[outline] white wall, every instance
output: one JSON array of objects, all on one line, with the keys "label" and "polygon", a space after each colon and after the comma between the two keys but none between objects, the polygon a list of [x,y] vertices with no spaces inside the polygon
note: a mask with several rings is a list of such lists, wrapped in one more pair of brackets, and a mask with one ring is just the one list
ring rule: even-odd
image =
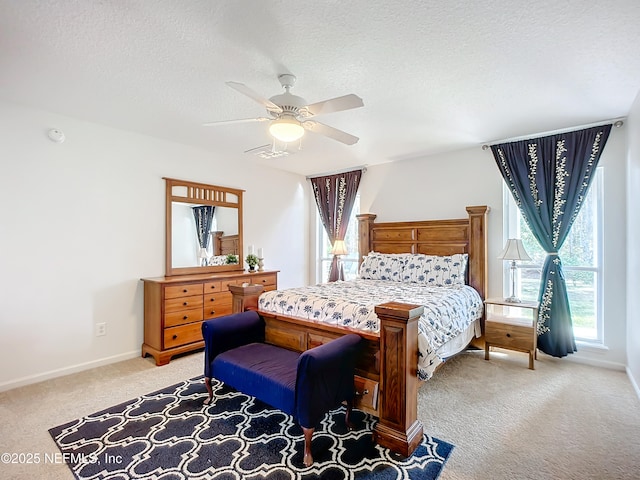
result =
[{"label": "white wall", "polygon": [[[504,245],[502,179],[491,152],[475,148],[417,159],[369,167],[361,182],[361,212],[378,214],[376,221],[403,221],[466,217],[466,205],[488,205],[491,209],[488,219],[489,296],[503,296],[504,263],[496,258]],[[605,343],[607,348],[597,349],[579,345],[577,353],[569,356],[570,360],[619,369],[623,369],[626,364],[626,304],[625,271],[626,259],[618,252],[625,251],[625,179],[626,133],[624,128],[613,129],[600,161],[604,169],[604,230],[604,273]]]},{"label": "white wall", "polygon": [[362,179],[360,189],[361,213],[376,213],[376,222],[399,221],[413,221],[450,218],[467,218],[466,206],[487,205],[492,210],[488,213],[489,296],[502,296],[502,265],[496,258],[502,248],[503,243],[502,204],[502,180],[495,164],[490,150],[484,151],[479,147],[470,149],[418,159],[369,167]]},{"label": "white wall", "polygon": [[583,345],[578,345],[578,352],[569,357],[573,360],[577,360],[623,370],[627,362],[626,347],[626,270],[627,263],[625,256],[619,253],[626,251],[626,186],[627,126],[613,127],[606,145],[602,153],[599,164],[603,169],[603,187],[604,193],[603,208],[603,286],[604,344],[608,350],[589,348]]},{"label": "white wall", "polygon": [[640,204],[640,92],[631,109],[627,122],[628,140],[627,175],[627,203],[629,207],[627,211],[627,248],[626,252],[627,272],[626,280],[627,304],[627,341],[628,373],[635,387],[637,393],[640,398],[640,312],[637,304],[638,292],[640,292],[640,254],[638,250],[640,243],[640,216],[637,211]]},{"label": "white wall", "polygon": [[[216,158],[215,153],[24,107],[0,101],[0,129],[3,141],[0,147],[0,321],[0,390],[138,355],[143,339],[143,290],[140,278],[164,275],[164,176],[244,189],[244,242],[265,248],[265,268],[280,270],[279,285],[286,287],[302,285],[308,277],[306,180],[300,176],[261,167],[244,158]],[[63,144],[54,144],[45,135],[52,126],[63,130],[67,138]],[[94,328],[96,323],[107,322],[107,336],[95,337]],[[287,242],[282,242],[282,232],[287,231]],[[253,169],[255,174],[247,175],[247,169]]]}]

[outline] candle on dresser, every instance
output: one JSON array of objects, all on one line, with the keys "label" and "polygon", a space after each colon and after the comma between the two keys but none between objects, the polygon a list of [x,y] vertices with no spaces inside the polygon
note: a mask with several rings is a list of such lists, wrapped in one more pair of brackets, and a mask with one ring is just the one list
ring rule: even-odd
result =
[{"label": "candle on dresser", "polygon": [[263,248],[261,247],[260,246],[257,250],[257,254],[258,258],[264,258],[263,255]]},{"label": "candle on dresser", "polygon": [[249,245],[248,248],[248,254],[254,254],[254,247],[253,245]]}]

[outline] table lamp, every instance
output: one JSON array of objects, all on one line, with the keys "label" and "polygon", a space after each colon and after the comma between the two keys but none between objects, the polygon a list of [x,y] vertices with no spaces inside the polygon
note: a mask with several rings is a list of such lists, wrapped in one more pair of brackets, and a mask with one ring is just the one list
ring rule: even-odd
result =
[{"label": "table lamp", "polygon": [[338,276],[338,280],[344,280],[344,272],[341,257],[343,255],[347,255],[348,253],[344,240],[336,240],[333,245],[331,253],[337,257]]},{"label": "table lamp", "polygon": [[511,261],[511,268],[510,272],[511,276],[511,296],[504,301],[512,303],[521,303],[521,300],[517,297],[516,292],[517,265],[516,262],[525,260],[530,261],[531,259],[524,248],[521,239],[508,239],[503,251],[498,256],[499,259]]}]

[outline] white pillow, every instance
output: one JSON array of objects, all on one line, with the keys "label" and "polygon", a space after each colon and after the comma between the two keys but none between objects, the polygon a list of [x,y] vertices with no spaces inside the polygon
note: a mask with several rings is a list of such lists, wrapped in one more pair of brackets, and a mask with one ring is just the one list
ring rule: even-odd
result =
[{"label": "white pillow", "polygon": [[411,254],[386,254],[375,252],[370,252],[363,260],[360,269],[360,278],[367,279],[381,280],[402,281],[404,268]]},{"label": "white pillow", "polygon": [[402,279],[403,282],[420,283],[435,286],[445,286],[465,284],[465,274],[468,258],[468,254],[456,254],[448,256],[439,256],[418,254],[412,256],[406,263]]},{"label": "white pillow", "polygon": [[208,261],[209,266],[216,266],[225,265],[226,263],[226,255],[220,255],[216,256],[213,256],[209,258],[209,263]]}]

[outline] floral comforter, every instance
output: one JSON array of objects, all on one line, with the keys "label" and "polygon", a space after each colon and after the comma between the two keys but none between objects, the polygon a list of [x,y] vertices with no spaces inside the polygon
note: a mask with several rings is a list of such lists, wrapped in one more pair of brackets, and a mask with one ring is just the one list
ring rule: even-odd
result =
[{"label": "floral comforter", "polygon": [[328,283],[313,286],[265,292],[259,298],[259,309],[285,315],[325,322],[331,324],[345,326],[367,331],[379,332],[379,321],[374,310],[375,305],[391,301],[422,305],[426,308],[418,323],[419,334],[418,338],[419,350],[418,377],[423,380],[430,379],[435,368],[444,360],[437,355],[438,349],[449,340],[463,332],[469,325],[482,316],[483,302],[475,289],[466,285],[455,285],[443,287],[435,287],[418,284],[393,281],[358,279],[353,281]]}]

